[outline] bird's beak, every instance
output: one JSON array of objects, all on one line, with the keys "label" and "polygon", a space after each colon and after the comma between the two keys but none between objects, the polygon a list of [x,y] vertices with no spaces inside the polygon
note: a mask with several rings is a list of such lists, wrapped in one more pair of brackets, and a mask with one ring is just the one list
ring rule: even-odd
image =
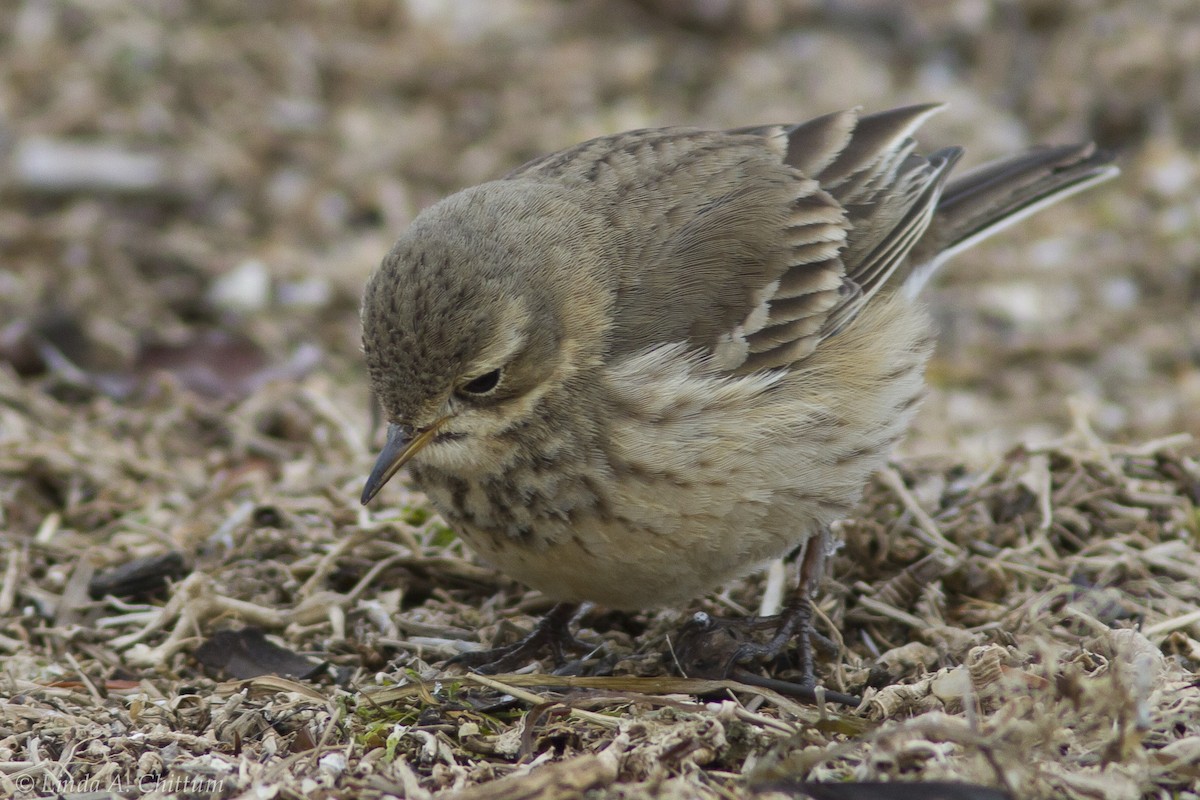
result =
[{"label": "bird's beak", "polygon": [[361,504],[367,504],[378,492],[402,467],[435,438],[438,430],[449,418],[445,417],[425,428],[414,430],[410,427],[394,424],[388,425],[387,440],[365,484],[361,498]]}]

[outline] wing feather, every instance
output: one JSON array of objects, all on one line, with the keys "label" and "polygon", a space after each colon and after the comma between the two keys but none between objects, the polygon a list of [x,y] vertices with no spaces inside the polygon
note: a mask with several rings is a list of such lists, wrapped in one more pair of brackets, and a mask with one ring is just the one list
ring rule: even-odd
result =
[{"label": "wing feather", "polygon": [[524,165],[506,176],[511,180],[552,181],[579,189],[579,203],[601,217],[611,234],[615,302],[610,347],[614,358],[678,342],[710,355],[714,367],[736,374],[789,366],[809,355],[823,340],[843,330],[876,295],[910,277],[912,254],[935,266],[943,250],[953,252],[1004,226],[1004,221],[1114,174],[1107,157],[1082,146],[1039,151],[978,169],[946,188],[948,176],[962,150],[950,147],[925,156],[917,154],[913,134],[941,105],[926,103],[861,117],[856,110],[831,113],[798,125],[772,125],[716,131],[675,128],[636,131],[593,140]]}]

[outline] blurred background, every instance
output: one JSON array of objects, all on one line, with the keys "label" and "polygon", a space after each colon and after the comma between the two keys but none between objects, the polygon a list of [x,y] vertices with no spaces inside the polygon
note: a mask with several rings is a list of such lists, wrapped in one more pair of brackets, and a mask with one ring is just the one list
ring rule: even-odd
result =
[{"label": "blurred background", "polygon": [[[1200,10],[1195,0],[932,0],[903,4],[879,0],[354,0],[222,1],[6,0],[0,19],[0,358],[11,443],[24,406],[41,396],[74,408],[136,407],[182,384],[185,395],[237,403],[278,380],[300,382],[366,435],[369,403],[359,362],[357,301],[368,274],[418,210],[447,193],[498,176],[531,157],[619,129],[663,125],[727,126],[794,121],[854,105],[870,110],[938,99],[950,106],[921,132],[925,149],[963,143],[968,165],[1030,145],[1091,139],[1118,151],[1124,176],[1033,219],[955,261],[927,295],[943,332],[930,375],[933,391],[905,451],[980,460],[1023,440],[1057,437],[1068,424],[1067,398],[1081,398],[1096,430],[1106,438],[1137,439],[1200,429]],[[287,418],[264,425],[286,439]]]},{"label": "blurred background", "polygon": [[[823,630],[848,646],[824,671],[833,687],[913,681],[986,645],[1019,690],[1003,708],[971,677],[986,705],[916,717],[927,705],[896,701],[892,733],[848,748],[842,727],[807,726],[788,740],[808,775],[819,746],[838,739],[822,776],[999,780],[998,757],[1018,796],[1126,796],[1185,789],[1197,664],[1196,461],[1152,445],[1114,457],[1099,440],[1138,443],[1200,429],[1200,4],[1197,0],[247,0],[0,0],[0,690],[16,697],[0,720],[0,794],[14,769],[74,766],[72,776],[227,775],[238,790],[293,775],[282,796],[375,796],[360,777],[395,775],[405,796],[505,774],[511,750],[467,750],[442,764],[448,735],[493,742],[492,712],[468,735],[456,688],[442,717],[415,694],[401,717],[345,698],[385,673],[434,675],[431,664],[476,642],[508,641],[549,603],[480,564],[399,479],[366,511],[357,500],[373,458],[371,412],[359,342],[358,301],[366,278],[415,214],[442,196],[589,137],[647,125],[733,126],[800,121],[834,110],[945,100],[949,107],[920,132],[923,149],[964,144],[967,166],[1036,144],[1095,140],[1117,152],[1123,176],[1026,221],[956,259],[925,293],[941,332],[927,399],[891,483],[870,485],[818,608]],[[728,743],[681,748],[651,725],[640,760],[694,782],[677,796],[712,796],[784,740],[739,719]],[[684,609],[592,618],[590,632],[626,673],[659,675]],[[542,707],[494,738],[556,755],[605,746],[612,731]],[[304,691],[247,692],[211,679],[261,673],[230,669],[233,633],[269,655],[266,673],[321,676]],[[963,551],[960,567],[936,580],[910,566],[938,567],[913,510],[926,510]],[[758,577],[698,602],[712,615],[756,606]],[[1096,431],[1043,453],[997,458],[1021,443],[1057,439],[1079,420],[1074,407]],[[892,600],[914,586],[896,620],[856,605],[859,595]],[[686,758],[728,750],[701,784]],[[342,743],[354,757],[336,794]],[[716,715],[696,729],[724,736]]]}]

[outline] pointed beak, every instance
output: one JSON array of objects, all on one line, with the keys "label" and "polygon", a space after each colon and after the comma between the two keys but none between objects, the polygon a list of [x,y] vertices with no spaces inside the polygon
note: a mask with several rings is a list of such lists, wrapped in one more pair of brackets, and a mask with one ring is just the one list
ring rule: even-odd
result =
[{"label": "pointed beak", "polygon": [[438,430],[449,418],[445,417],[426,428],[415,430],[408,426],[394,424],[388,425],[387,440],[365,484],[361,498],[361,504],[367,504],[378,492],[402,467],[435,438]]}]

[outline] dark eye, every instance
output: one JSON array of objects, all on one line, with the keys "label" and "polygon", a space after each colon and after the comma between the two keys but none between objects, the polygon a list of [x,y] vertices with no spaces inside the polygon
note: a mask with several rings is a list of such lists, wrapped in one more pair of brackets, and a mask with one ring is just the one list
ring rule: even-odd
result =
[{"label": "dark eye", "polygon": [[501,370],[497,369],[481,375],[473,379],[459,388],[460,393],[472,395],[483,395],[488,393],[495,389],[499,383],[501,376]]}]

